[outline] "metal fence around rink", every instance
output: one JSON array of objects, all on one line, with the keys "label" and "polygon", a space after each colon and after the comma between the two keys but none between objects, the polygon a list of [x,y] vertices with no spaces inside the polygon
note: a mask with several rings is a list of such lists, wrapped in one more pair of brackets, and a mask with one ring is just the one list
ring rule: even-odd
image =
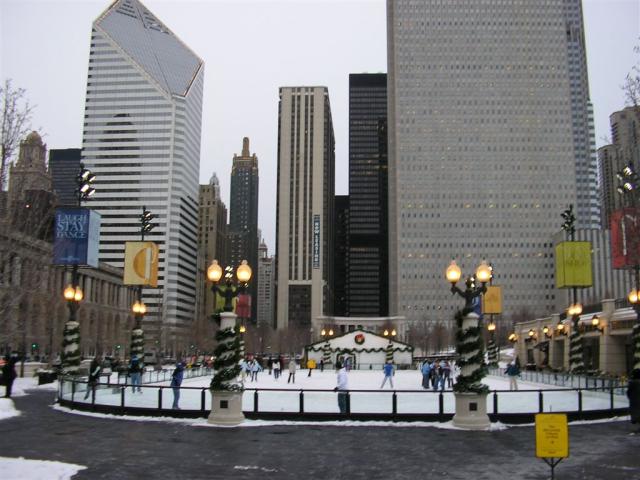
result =
[{"label": "metal fence around rink", "polygon": [[[318,389],[245,388],[243,395],[243,412],[248,419],[281,420],[345,420],[418,421],[441,422],[450,420],[455,412],[455,397],[453,391],[411,390],[347,390],[347,413],[339,413],[336,390]],[[175,389],[168,385],[142,384],[140,393],[134,393],[131,384],[101,383],[91,390],[86,380],[69,377],[59,378],[58,401],[61,405],[74,409],[121,415],[133,415],[195,418],[208,416],[211,409],[211,393],[207,387],[182,387]],[[491,420],[506,423],[532,423],[536,413],[566,413],[570,420],[605,418],[627,415],[629,404],[623,387],[557,388],[513,391],[505,390],[491,390],[487,396],[487,412]],[[174,391],[180,395],[178,408],[174,408]]]}]

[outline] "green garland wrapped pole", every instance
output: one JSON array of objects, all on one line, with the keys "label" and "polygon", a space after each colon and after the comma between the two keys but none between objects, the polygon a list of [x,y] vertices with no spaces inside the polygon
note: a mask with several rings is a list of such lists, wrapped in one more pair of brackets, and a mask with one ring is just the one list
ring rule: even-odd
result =
[{"label": "green garland wrapped pole", "polygon": [[80,327],[77,321],[73,320],[65,323],[63,335],[62,352],[61,360],[62,362],[62,368],[64,373],[73,375],[78,373],[79,366],[81,361],[79,343],[80,345]]},{"label": "green garland wrapped pole", "polygon": [[487,368],[484,362],[484,354],[483,343],[481,337],[481,328],[479,325],[479,316],[471,311],[464,316],[462,311],[458,311],[456,315],[456,322],[458,329],[456,336],[457,343],[456,350],[458,355],[457,366],[461,369],[453,388],[454,392],[465,393],[487,394],[489,390],[488,386],[482,383],[482,379],[487,375]]},{"label": "green garland wrapped pole", "polygon": [[331,363],[331,350],[329,341],[327,340],[324,345],[323,348],[323,361],[325,365]]},{"label": "green garland wrapped pole", "polygon": [[[640,323],[637,319],[632,331],[632,339],[634,347],[634,362],[633,371],[640,371]],[[638,315],[640,318],[640,313]]]},{"label": "green garland wrapped pole", "polygon": [[390,338],[386,349],[385,362],[386,363],[391,362],[393,363],[394,352],[392,340]]},{"label": "green garland wrapped pole", "polygon": [[487,349],[488,353],[488,366],[494,368],[498,367],[498,352],[497,345],[494,338],[494,336],[492,333],[489,341]]},{"label": "green garland wrapped pole", "polygon": [[[573,374],[579,374],[583,373],[585,369],[583,359],[583,339],[579,326],[580,312],[572,314],[572,324],[570,338],[569,363],[570,371]],[[574,303],[571,308],[579,308],[577,303]]]}]

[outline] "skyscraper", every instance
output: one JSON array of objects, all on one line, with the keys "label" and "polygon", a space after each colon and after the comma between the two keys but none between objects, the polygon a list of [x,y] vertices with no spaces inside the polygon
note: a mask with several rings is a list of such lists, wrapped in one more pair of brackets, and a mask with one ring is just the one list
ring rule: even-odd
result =
[{"label": "skyscraper", "polygon": [[[235,269],[246,259],[253,270],[257,273],[258,255],[258,190],[259,186],[258,159],[255,154],[251,155],[249,148],[249,138],[244,137],[241,155],[234,155],[231,177],[229,221],[229,259],[227,263]],[[252,318],[255,322],[257,309],[256,295],[257,291],[257,281],[252,281],[249,286],[249,290],[252,300]]]},{"label": "skyscraper", "polygon": [[204,318],[209,319],[214,310],[214,295],[211,289],[206,276],[207,269],[213,260],[217,260],[223,264],[227,254],[227,208],[222,200],[219,181],[214,172],[208,184],[199,186],[199,211],[198,234],[198,279],[197,283],[198,295],[198,319]]},{"label": "skyscraper", "polygon": [[59,205],[77,205],[77,190],[76,177],[80,171],[81,155],[81,149],[77,148],[70,148],[68,149],[53,149],[49,150],[49,169],[52,179],[54,192],[56,196]]},{"label": "skyscraper", "polygon": [[146,239],[156,242],[160,247],[159,288],[144,290],[144,299],[149,309],[143,325],[147,341],[159,340],[163,350],[174,354],[185,348],[187,329],[195,314],[198,200],[202,97],[204,63],[138,0],[117,0],[93,24],[91,40],[84,125],[82,159],[97,177],[96,191],[90,206],[102,214],[100,260],[118,267],[123,267],[125,241],[139,240],[140,214],[143,205],[155,215],[156,227]]},{"label": "skyscraper", "polygon": [[409,319],[449,320],[460,302],[451,297],[443,272],[453,257],[457,260],[465,274],[471,274],[482,258],[493,264],[496,274],[495,283],[503,284],[504,314],[524,309],[541,314],[554,309],[554,266],[551,236],[560,229],[560,213],[573,203],[577,208],[579,224],[590,224],[594,219],[592,196],[597,194],[591,156],[586,152],[592,147],[587,119],[589,110],[580,0],[551,0],[543,2],[504,0],[498,2],[425,0],[420,2],[401,0],[387,2],[388,22],[389,128],[389,196],[390,314],[406,315]]},{"label": "skyscraper", "polygon": [[328,89],[324,87],[281,87],[279,92],[278,147],[278,179],[276,233],[276,322],[278,330],[289,326],[304,327],[310,326],[312,319],[324,314],[330,314],[333,307],[331,288],[333,277],[332,248],[333,244],[335,159],[335,143]]},{"label": "skyscraper", "polygon": [[256,323],[259,325],[267,325],[274,328],[273,320],[274,316],[274,258],[268,255],[268,249],[266,244],[262,241],[259,247],[259,255],[257,267],[257,311]]},{"label": "skyscraper", "polygon": [[347,286],[347,316],[388,316],[388,271],[387,238],[388,224],[387,181],[387,74],[350,74],[349,79],[349,208]]}]

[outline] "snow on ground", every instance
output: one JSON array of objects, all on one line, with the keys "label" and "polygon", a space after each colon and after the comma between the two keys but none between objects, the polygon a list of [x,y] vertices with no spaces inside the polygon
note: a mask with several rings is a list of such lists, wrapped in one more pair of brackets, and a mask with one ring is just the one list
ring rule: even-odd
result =
[{"label": "snow on ground", "polygon": [[22,458],[24,457],[14,458],[0,457],[0,470],[2,473],[2,478],[6,480],[65,480],[69,479],[81,470],[85,469],[88,467],[77,465],[51,461],[29,460]]},{"label": "snow on ground", "polygon": [[15,409],[14,404],[12,400],[7,398],[0,398],[0,420],[6,419],[20,415],[20,411]]},{"label": "snow on ground", "polygon": [[[258,401],[259,411],[284,412],[299,412],[301,389],[304,394],[304,412],[338,412],[337,395],[333,390],[336,384],[336,374],[334,370],[314,371],[309,378],[306,370],[299,370],[296,375],[296,383],[287,383],[288,371],[277,380],[266,372],[260,372],[257,382],[246,382],[242,408],[246,411],[254,411],[254,388],[259,388]],[[578,411],[578,394],[575,390],[562,389],[550,385],[519,381],[520,392],[503,391],[498,393],[498,412],[506,413],[538,412],[539,390],[543,392],[543,408],[545,412]],[[356,413],[391,413],[393,392],[387,383],[381,391],[382,371],[365,371],[349,372],[349,389],[354,390],[370,390],[363,392],[351,391],[351,412]],[[399,370],[394,377],[394,385],[397,396],[397,413],[437,413],[439,406],[439,394],[421,387],[421,373],[415,370]],[[134,393],[128,387],[125,392],[125,405],[152,408],[172,408],[173,394],[168,382],[143,386],[143,393]],[[211,409],[211,396],[208,390],[211,377],[205,376],[184,381],[180,401],[180,408],[199,410],[203,398],[205,411]],[[584,391],[582,395],[583,410],[610,409],[610,392]],[[105,388],[96,390],[96,404],[121,405],[121,388]],[[488,376],[484,380],[491,390],[509,390],[509,383],[506,377]],[[444,413],[454,413],[455,399],[450,389],[443,393]],[[614,408],[621,408],[629,406],[624,392],[618,391],[614,397]],[[84,385],[79,385],[73,399],[81,402],[84,397]],[[64,398],[71,399],[70,384],[65,384]],[[494,394],[488,396],[488,410],[493,411]]]}]

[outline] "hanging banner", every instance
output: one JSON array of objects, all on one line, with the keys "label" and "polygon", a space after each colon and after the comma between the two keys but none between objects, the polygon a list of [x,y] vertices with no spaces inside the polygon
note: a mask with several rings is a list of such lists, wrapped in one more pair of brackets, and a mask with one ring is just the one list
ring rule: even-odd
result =
[{"label": "hanging banner", "polygon": [[159,247],[153,242],[148,242],[125,242],[125,249],[124,276],[123,284],[127,285],[140,285],[153,287],[157,287],[158,273]]},{"label": "hanging banner", "polygon": [[320,269],[320,215],[314,215],[313,218],[313,269]]},{"label": "hanging banner", "polygon": [[556,274],[556,288],[566,288],[577,287],[582,288],[592,286],[592,271],[591,248],[591,242],[585,241],[568,241],[557,244],[555,248]]},{"label": "hanging banner", "polygon": [[237,301],[235,307],[235,312],[238,317],[247,319],[251,317],[251,294],[239,294],[237,297]]},{"label": "hanging banner", "polygon": [[487,286],[487,290],[483,296],[483,300],[482,304],[483,314],[502,314],[502,291],[501,286],[490,285],[492,286]]},{"label": "hanging banner", "polygon": [[77,207],[79,208],[57,208],[55,218],[53,264],[58,265],[82,265],[97,268],[98,262],[100,227],[100,214],[90,209]]},{"label": "hanging banner", "polygon": [[628,207],[612,212],[610,222],[612,263],[613,269],[625,269],[640,264],[640,208],[634,208]]}]

